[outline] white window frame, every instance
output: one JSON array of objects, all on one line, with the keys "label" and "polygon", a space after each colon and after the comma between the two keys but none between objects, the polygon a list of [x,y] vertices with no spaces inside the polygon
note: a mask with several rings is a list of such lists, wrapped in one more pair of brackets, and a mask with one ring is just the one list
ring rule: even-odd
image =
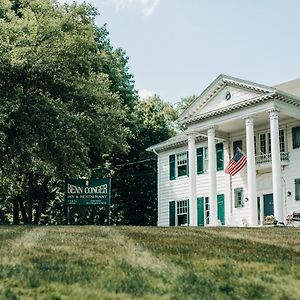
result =
[{"label": "white window frame", "polygon": [[[185,225],[188,225],[188,200],[179,200],[177,201],[176,202],[176,226],[178,226],[178,216],[181,216],[186,215],[186,223]],[[183,225],[185,224],[181,224]]]},{"label": "white window frame", "polygon": [[[256,138],[255,137],[255,142],[258,144],[254,147],[256,147],[258,151],[257,151],[256,155],[260,155],[265,154],[266,155],[271,154],[271,144],[270,129],[267,130],[261,131],[260,131],[255,134]],[[279,128],[279,140],[280,152],[287,152],[287,145],[286,132],[285,128]],[[261,136],[264,135],[265,137],[265,153],[262,152],[261,149]],[[283,136],[283,143],[282,143],[280,138],[282,137]],[[283,132],[283,135],[281,135],[280,132]]]},{"label": "white window frame", "polygon": [[[238,188],[234,188],[234,204],[235,208],[240,208],[244,207],[244,192],[243,187],[236,187]],[[239,194],[241,198],[239,202],[239,199],[236,198],[239,197]]]},{"label": "white window frame", "polygon": [[[189,152],[185,151],[176,154],[176,177],[180,177],[187,176],[188,174],[188,153]],[[179,167],[183,167],[181,166],[185,166],[186,170],[186,174],[183,175],[179,175]]]},{"label": "white window frame", "polygon": [[209,225],[210,217],[210,204],[209,197],[204,197],[204,219],[205,217],[204,221],[205,225]]},{"label": "white window frame", "polygon": [[208,151],[208,147],[203,147],[203,157],[204,167],[203,165],[204,169],[204,173],[207,173],[208,171],[209,166]]}]

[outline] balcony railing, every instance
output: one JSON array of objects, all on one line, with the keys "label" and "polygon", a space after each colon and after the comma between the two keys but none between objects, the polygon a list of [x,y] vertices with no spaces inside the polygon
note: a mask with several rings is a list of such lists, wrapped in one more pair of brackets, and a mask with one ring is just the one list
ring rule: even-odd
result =
[{"label": "balcony railing", "polygon": [[[272,159],[271,154],[272,153],[268,153],[266,154],[262,154],[255,157],[256,163],[257,164],[259,164],[270,163]],[[280,159],[283,165],[284,164],[288,164],[289,162],[289,153],[287,152],[281,152],[280,155]]]}]

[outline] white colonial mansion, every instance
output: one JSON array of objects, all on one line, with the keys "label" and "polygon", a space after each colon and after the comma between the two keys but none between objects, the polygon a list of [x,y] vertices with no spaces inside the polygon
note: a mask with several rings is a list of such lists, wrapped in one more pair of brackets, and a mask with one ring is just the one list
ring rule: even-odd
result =
[{"label": "white colonial mansion", "polygon": [[[257,226],[263,224],[266,216],[273,214],[279,223],[285,223],[287,214],[300,211],[300,79],[270,87],[221,74],[179,117],[179,122],[185,126],[185,131],[170,139],[147,149],[156,153],[158,157],[158,226],[173,226],[187,224],[191,226],[215,226],[219,225],[236,226]],[[227,175],[224,170],[238,147],[247,155],[247,165],[234,176]]]}]

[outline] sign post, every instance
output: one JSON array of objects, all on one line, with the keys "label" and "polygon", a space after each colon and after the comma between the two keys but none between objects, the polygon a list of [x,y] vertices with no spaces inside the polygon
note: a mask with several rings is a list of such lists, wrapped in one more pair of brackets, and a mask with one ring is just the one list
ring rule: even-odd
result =
[{"label": "sign post", "polygon": [[111,187],[111,178],[98,179],[92,178],[94,179],[66,179],[65,184],[65,206],[67,210],[67,216],[66,214],[67,223],[69,223],[69,215],[68,211],[69,206],[107,206],[107,216],[108,220],[107,223],[110,224],[110,209]]}]

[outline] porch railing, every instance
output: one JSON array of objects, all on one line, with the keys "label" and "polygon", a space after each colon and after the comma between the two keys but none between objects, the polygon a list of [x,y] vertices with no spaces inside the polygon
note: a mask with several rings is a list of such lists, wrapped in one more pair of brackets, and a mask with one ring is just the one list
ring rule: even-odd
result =
[{"label": "porch railing", "polygon": [[[270,163],[272,158],[271,153],[266,153],[268,154],[262,154],[258,155],[255,157],[256,163],[257,164]],[[280,154],[280,158],[281,162],[289,162],[289,153],[287,152],[281,152]]]}]

